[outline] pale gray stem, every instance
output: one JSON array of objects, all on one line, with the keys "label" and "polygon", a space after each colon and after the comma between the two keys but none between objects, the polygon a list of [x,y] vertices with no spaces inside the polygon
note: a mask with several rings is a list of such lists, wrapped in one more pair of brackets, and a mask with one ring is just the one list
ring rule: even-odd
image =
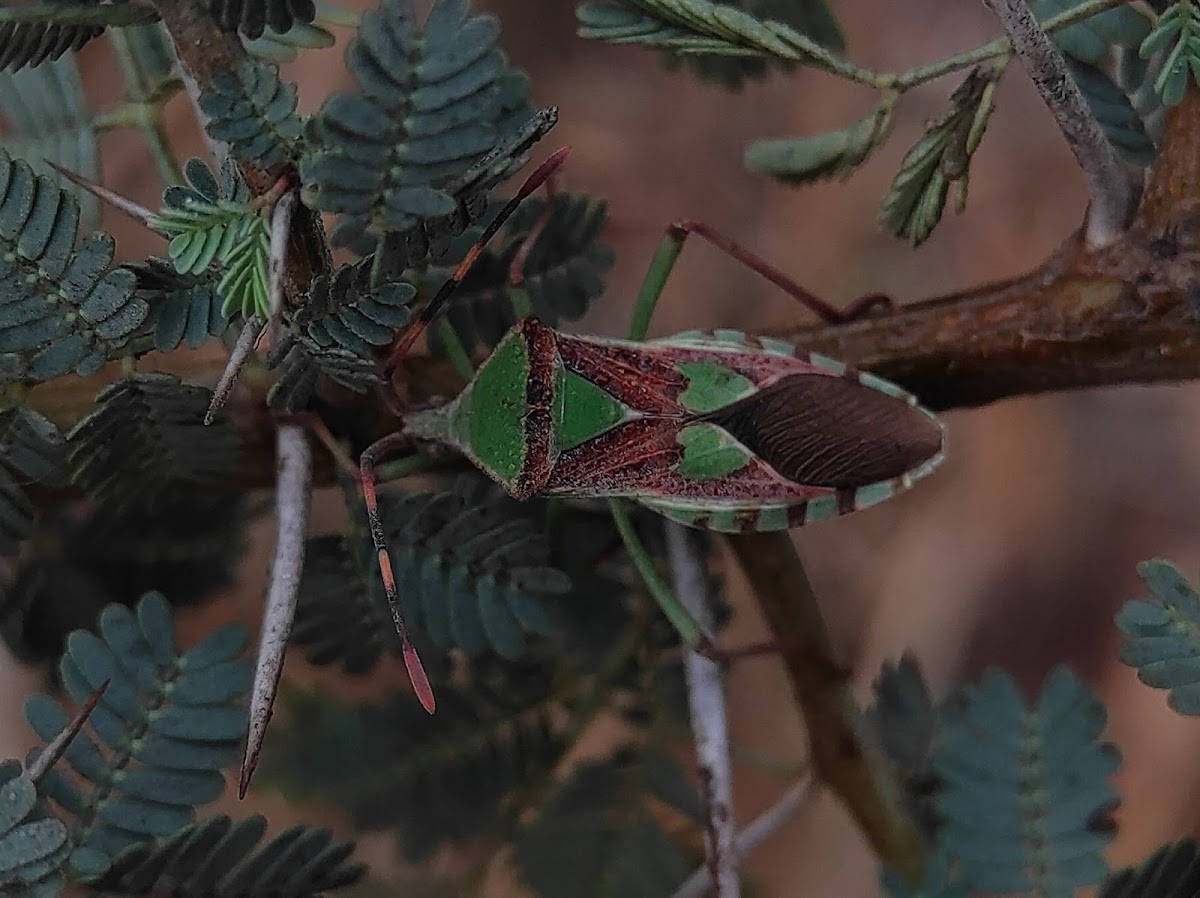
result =
[{"label": "pale gray stem", "polygon": [[263,319],[252,317],[245,321],[241,332],[223,371],[213,391],[213,395],[203,420],[204,425],[211,424],[217,413],[224,405],[235,387],[238,377],[248,360],[264,327]]},{"label": "pale gray stem", "polygon": [[[788,788],[779,800],[756,818],[735,837],[734,853],[738,861],[744,860],[749,853],[783,825],[796,811],[811,793],[812,776],[811,769]],[[701,898],[709,892],[711,885],[711,878],[707,867],[701,867],[694,871],[678,890],[673,894],[672,898]]]},{"label": "pale gray stem", "polygon": [[273,209],[270,242],[269,279],[269,291],[270,309],[268,321],[268,338],[272,347],[277,345],[284,301],[284,278],[287,255],[287,245],[298,194],[291,189],[280,198]]},{"label": "pale gray stem", "polygon": [[37,782],[59,759],[79,732],[99,702],[109,683],[106,679],[81,707],[60,733],[27,765],[26,774],[32,781]]},{"label": "pale gray stem", "polygon": [[1109,243],[1122,233],[1134,209],[1135,197],[1130,175],[1093,114],[1070,74],[1062,57],[1038,23],[1025,0],[983,0],[995,14],[1008,34],[1016,52],[1062,132],[1084,175],[1091,201],[1086,223],[1086,237],[1090,246],[1097,247]]},{"label": "pale gray stem", "polygon": [[[683,658],[691,723],[696,749],[700,787],[707,820],[705,843],[708,881],[718,898],[740,898],[740,884],[734,847],[735,823],[733,811],[732,772],[727,719],[720,665],[687,647]],[[698,532],[673,522],[666,522],[667,546],[675,594],[703,631],[708,632],[714,627],[709,598],[709,581],[701,537]]]},{"label": "pale gray stem", "polygon": [[312,454],[306,430],[295,424],[280,423],[276,430],[278,471],[276,497],[277,535],[259,644],[258,655],[250,707],[247,742],[241,770],[239,796],[244,797],[252,774],[257,764],[267,725],[270,719],[294,618],[303,566],[312,486]]}]

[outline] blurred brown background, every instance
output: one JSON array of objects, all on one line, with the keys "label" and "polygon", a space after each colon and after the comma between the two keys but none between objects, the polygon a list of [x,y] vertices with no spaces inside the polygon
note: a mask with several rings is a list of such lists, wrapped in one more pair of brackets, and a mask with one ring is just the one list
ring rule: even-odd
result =
[{"label": "blurred brown background", "polygon": [[[1116,389],[1011,401],[948,416],[951,457],[940,473],[907,496],[868,511],[795,534],[842,651],[864,693],[881,662],[911,648],[936,689],[998,663],[1034,690],[1054,663],[1069,662],[1103,695],[1110,708],[1110,736],[1126,756],[1118,785],[1124,799],[1112,861],[1122,864],[1198,827],[1200,722],[1179,718],[1114,657],[1118,640],[1110,619],[1124,600],[1140,593],[1134,563],[1151,556],[1169,557],[1188,572],[1200,572],[1200,416],[1196,386]],[[894,138],[852,180],[795,191],[745,173],[741,161],[744,146],[755,137],[816,133],[853,122],[874,104],[871,92],[813,72],[777,77],[733,95],[662,69],[651,52],[585,43],[574,36],[573,0],[492,0],[481,4],[501,15],[505,48],[533,77],[536,102],[559,104],[562,121],[538,154],[566,142],[575,148],[562,184],[610,200],[608,240],[618,251],[607,298],[579,328],[599,333],[621,333],[638,282],[666,224],[679,217],[700,218],[738,238],[826,298],[843,303],[864,292],[885,291],[904,302],[1011,275],[1034,265],[1080,223],[1085,201],[1081,178],[1024,74],[1015,65],[1001,85],[996,116],[972,167],[970,205],[962,217],[950,215],[919,251],[879,232],[875,222],[879,199],[905,151],[957,82],[946,79],[910,94],[899,105]],[[769,895],[850,896],[875,894],[876,869],[841,809],[822,795],[754,854],[747,870]],[[972,45],[999,32],[978,2],[834,0],[854,60],[879,69],[900,70]],[[664,299],[654,332],[709,326],[773,327],[804,319],[788,299],[713,250],[690,244]],[[799,763],[806,741],[777,661],[745,661],[731,676],[733,726],[738,744]],[[158,186],[149,159],[132,134],[111,134],[104,140],[106,184],[152,206]],[[0,756],[21,755],[31,742],[18,710],[34,679],[0,655]],[[341,63],[340,47],[309,54],[285,72],[300,82],[303,112],[346,82]],[[269,524],[261,527],[241,592],[219,608],[190,614],[198,626],[235,613],[253,622],[270,540]],[[738,769],[738,820],[747,821],[773,801],[782,784],[766,774]],[[114,70],[103,46],[83,53],[89,89],[100,104],[114,97]],[[736,570],[728,570],[738,614],[727,638],[735,645],[763,634]],[[171,133],[187,152],[202,151],[185,99],[170,104]],[[155,239],[109,216],[125,258],[160,249]],[[392,856],[387,839],[368,838],[369,859],[386,864]],[[322,497],[314,526],[330,526],[338,502]],[[256,802],[282,824],[287,813],[276,797]],[[301,662],[291,659],[289,677],[309,678]]]}]

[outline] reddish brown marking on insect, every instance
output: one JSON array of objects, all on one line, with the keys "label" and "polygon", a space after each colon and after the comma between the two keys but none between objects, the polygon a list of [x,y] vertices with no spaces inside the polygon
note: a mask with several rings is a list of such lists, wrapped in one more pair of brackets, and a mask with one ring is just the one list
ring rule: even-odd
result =
[{"label": "reddish brown marking on insect", "polygon": [[678,417],[683,411],[676,398],[688,387],[688,380],[675,366],[673,359],[646,351],[644,345],[624,342],[602,342],[558,335],[558,351],[566,368],[586,378],[630,407],[646,413]]},{"label": "reddish brown marking on insect", "polygon": [[555,369],[558,358],[555,332],[535,318],[526,318],[520,324],[521,334],[526,343],[529,371],[526,383],[526,407],[524,415],[525,460],[512,488],[512,495],[522,502],[541,491],[550,477],[552,462],[550,457],[552,436],[554,431],[553,410],[555,387]]},{"label": "reddish brown marking on insect", "polygon": [[856,490],[852,489],[839,489],[836,494],[837,498],[838,514],[847,514],[856,510]]},{"label": "reddish brown marking on insect", "polygon": [[789,507],[787,511],[787,517],[789,529],[805,525],[807,521],[808,506],[808,502],[803,502]]},{"label": "reddish brown marking on insect", "polygon": [[424,709],[430,714],[434,714],[436,707],[435,698],[429,680],[414,646],[410,642],[405,641],[402,652],[404,663],[415,693]]},{"label": "reddish brown marking on insect", "polygon": [[737,513],[735,517],[735,523],[739,530],[744,533],[756,531],[760,516],[757,511],[743,511]]},{"label": "reddish brown marking on insect", "polygon": [[386,590],[390,593],[394,593],[396,589],[394,575],[389,556],[386,549],[380,549],[377,554],[378,558],[378,562]]},{"label": "reddish brown marking on insect", "polygon": [[688,420],[645,417],[625,422],[581,446],[561,453],[543,491],[549,494],[681,498],[727,499],[734,503],[745,497],[766,501],[797,502],[832,494],[830,489],[791,482],[757,459],[730,475],[706,481],[688,479],[674,470],[684,455],[676,437]]}]

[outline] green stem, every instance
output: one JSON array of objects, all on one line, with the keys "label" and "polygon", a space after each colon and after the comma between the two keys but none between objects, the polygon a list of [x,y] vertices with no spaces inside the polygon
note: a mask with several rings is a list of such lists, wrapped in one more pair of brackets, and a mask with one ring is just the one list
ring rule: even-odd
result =
[{"label": "green stem", "polygon": [[639,574],[662,611],[667,616],[687,645],[695,647],[707,641],[707,636],[701,632],[699,626],[674,595],[671,589],[659,573],[651,557],[637,535],[632,521],[620,499],[610,500],[610,510],[626,549]]},{"label": "green stem", "polygon": [[[1006,37],[1000,37],[971,49],[905,72],[889,74],[883,73],[876,76],[875,86],[883,88],[889,87],[902,92],[947,74],[1013,53],[1011,41]],[[1081,4],[1041,22],[1043,30],[1049,34],[1078,23],[1108,10],[1125,4],[1128,0],[1086,0]]]},{"label": "green stem", "polygon": [[516,319],[520,320],[531,315],[533,311],[532,302],[528,292],[524,287],[515,285],[510,285],[507,289],[507,294]]},{"label": "green stem", "polygon": [[161,104],[176,90],[182,87],[182,83],[168,93],[163,92],[169,85],[157,85],[157,93],[148,92],[147,79],[129,39],[122,29],[109,29],[108,36],[117,56],[131,99],[128,104],[107,114],[114,124],[126,124],[136,126],[141,131],[164,187],[184,182],[177,160],[170,148],[162,121]]},{"label": "green stem", "polygon": [[447,318],[443,316],[437,319],[434,326],[445,350],[447,357],[456,371],[466,382],[470,382],[475,373],[474,367],[457,333]]}]

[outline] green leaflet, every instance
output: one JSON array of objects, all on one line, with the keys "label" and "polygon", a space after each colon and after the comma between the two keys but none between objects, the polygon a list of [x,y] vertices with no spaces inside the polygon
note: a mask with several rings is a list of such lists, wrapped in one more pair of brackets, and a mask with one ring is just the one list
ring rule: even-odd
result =
[{"label": "green leaflet", "polygon": [[[87,631],[73,632],[59,667],[66,694],[79,705],[106,682],[108,686],[89,719],[89,731],[81,732],[67,748],[61,764],[69,765],[81,779],[68,778],[56,766],[42,780],[46,793],[73,819],[74,844],[94,849],[111,859],[149,837],[171,835],[191,822],[193,806],[213,800],[225,789],[220,770],[238,751],[245,722],[241,699],[250,686],[250,664],[238,658],[247,642],[244,628],[234,626],[217,629],[186,652],[175,646],[170,610],[162,596],[151,594],[140,600],[135,614],[121,606],[109,606],[99,618],[99,636]],[[66,712],[48,696],[35,696],[26,701],[25,718],[44,741],[53,738],[69,720]]]},{"label": "green leaflet", "polygon": [[1131,600],[1124,605],[1116,617],[1116,624],[1125,637],[1119,653],[1121,661],[1137,669],[1139,678],[1149,686],[1168,690],[1168,704],[1181,714],[1200,715],[1200,595],[1173,565],[1163,560],[1155,559],[1138,564],[1138,573],[1152,594],[1150,598]]}]

